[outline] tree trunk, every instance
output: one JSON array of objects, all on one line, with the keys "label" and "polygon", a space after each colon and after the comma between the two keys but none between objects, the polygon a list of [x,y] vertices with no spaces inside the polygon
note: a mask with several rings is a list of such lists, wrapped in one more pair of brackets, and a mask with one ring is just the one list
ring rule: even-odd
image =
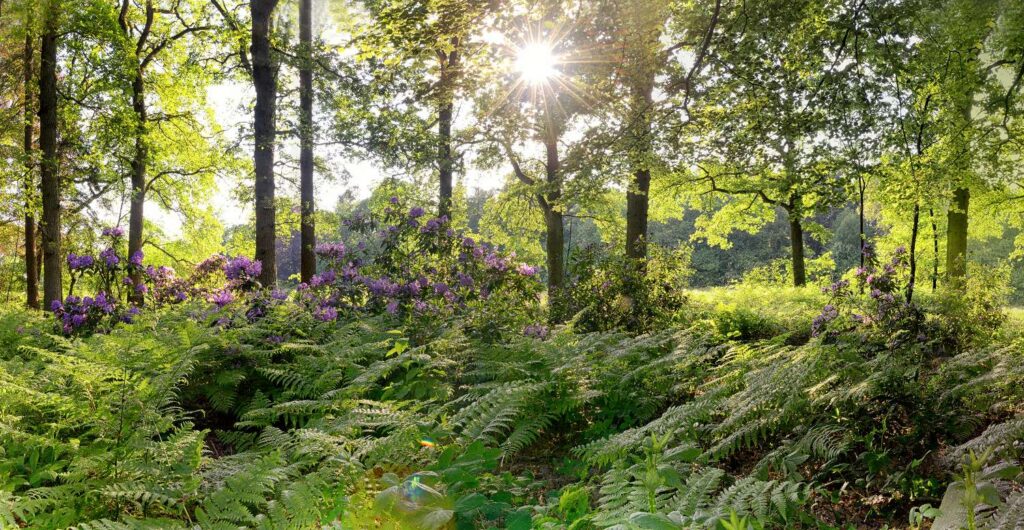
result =
[{"label": "tree trunk", "polygon": [[859,221],[859,248],[860,254],[859,263],[862,270],[865,266],[867,242],[865,228],[865,188],[866,186],[862,176],[860,177],[858,185],[859,191],[859,205],[858,209]]},{"label": "tree trunk", "polygon": [[[148,152],[145,136],[146,132],[147,111],[145,103],[145,89],[143,73],[141,69],[137,69],[132,83],[132,106],[137,120],[134,133],[135,149],[133,158],[131,162],[131,186],[128,239],[128,256],[130,257],[142,249],[144,222],[144,208],[146,192],[146,175]],[[142,303],[142,294],[131,288],[128,295],[130,300],[137,304]],[[135,270],[129,275],[135,286],[141,282],[141,271]]]},{"label": "tree trunk", "polygon": [[255,223],[255,259],[261,262],[262,270],[259,279],[264,287],[276,286],[276,258],[275,245],[276,241],[274,155],[276,136],[276,69],[271,55],[270,34],[272,13],[278,0],[250,0],[252,25],[251,38],[252,74],[256,95],[254,115]]},{"label": "tree trunk", "polygon": [[451,216],[453,189],[453,171],[454,163],[452,152],[451,128],[452,124],[454,103],[454,80],[459,63],[458,40],[453,38],[452,43],[455,48],[450,52],[442,52],[440,89],[441,93],[441,102],[439,110],[438,131],[439,196],[439,216]]},{"label": "tree trunk", "polygon": [[913,211],[912,229],[909,253],[909,275],[906,296],[906,301],[910,303],[913,297],[916,280],[916,270],[917,266],[916,259],[916,247],[919,230],[920,212],[920,205],[915,203]]},{"label": "tree trunk", "polygon": [[24,86],[24,105],[23,109],[24,129],[23,144],[26,174],[24,181],[24,218],[26,297],[26,303],[29,308],[39,309],[38,288],[38,270],[36,266],[36,254],[34,206],[32,198],[35,185],[33,175],[32,153],[33,147],[33,132],[32,91],[31,87],[32,77],[33,39],[31,32],[27,32],[24,45]]},{"label": "tree trunk", "polygon": [[949,284],[954,287],[962,286],[967,270],[967,248],[968,214],[970,195],[969,188],[959,188],[955,191],[953,207],[949,209],[947,220],[947,243],[946,268]]},{"label": "tree trunk", "polygon": [[59,177],[57,170],[57,129],[58,125],[56,84],[57,38],[56,18],[58,14],[56,3],[51,1],[47,4],[45,29],[41,39],[41,54],[39,88],[40,146],[42,153],[40,171],[42,207],[43,211],[41,228],[43,245],[44,281],[44,307],[49,308],[54,301],[60,301],[62,297],[62,271],[60,210],[61,193]]},{"label": "tree trunk", "polygon": [[939,253],[939,240],[937,232],[937,224],[935,219],[934,208],[929,208],[929,214],[931,223],[933,250],[933,265],[931,277],[931,289],[933,293],[937,288]]},{"label": "tree trunk", "polygon": [[633,259],[644,260],[647,256],[647,241],[650,179],[651,175],[649,168],[641,168],[634,171],[632,184],[626,198],[627,203],[626,222],[626,256]]},{"label": "tree trunk", "polygon": [[546,230],[546,250],[548,274],[547,286],[550,310],[549,314],[551,322],[561,322],[563,318],[562,295],[562,289],[564,285],[564,230],[563,215],[557,204],[561,197],[561,183],[560,164],[557,141],[557,136],[549,125],[545,138],[546,158],[545,168],[548,190],[546,194],[546,206],[544,210]]},{"label": "tree trunk", "polygon": [[806,283],[805,259],[804,250],[803,233],[799,210],[793,210],[787,211],[790,228],[791,256],[792,264],[793,284],[797,287],[804,286]]},{"label": "tree trunk", "polygon": [[651,135],[651,113],[653,105],[653,90],[656,72],[654,68],[646,68],[643,73],[645,80],[633,87],[632,108],[635,122],[633,130],[633,169],[632,182],[627,190],[626,235],[625,255],[629,258],[643,260],[647,258],[647,246],[649,210],[649,196],[651,173],[650,167],[653,150]]},{"label": "tree trunk", "polygon": [[300,200],[300,278],[302,282],[308,283],[316,272],[316,258],[315,213],[313,151],[314,147],[313,122],[312,42],[312,25],[311,20],[312,0],[300,0],[299,13],[300,43],[303,54],[300,65]]}]

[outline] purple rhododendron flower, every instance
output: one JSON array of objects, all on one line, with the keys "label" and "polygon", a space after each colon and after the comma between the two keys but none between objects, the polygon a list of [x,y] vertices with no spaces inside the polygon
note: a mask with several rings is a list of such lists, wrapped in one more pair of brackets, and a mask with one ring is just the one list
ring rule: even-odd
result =
[{"label": "purple rhododendron flower", "polygon": [[140,249],[132,254],[129,261],[134,266],[141,266],[143,262],[144,256],[143,252]]},{"label": "purple rhododendron flower", "polygon": [[276,288],[271,291],[270,296],[273,300],[282,301],[288,299],[288,292]]},{"label": "purple rhododendron flower", "polygon": [[346,247],[343,243],[339,242],[337,243],[324,243],[317,245],[315,250],[318,255],[328,258],[337,260],[342,258],[346,253]]},{"label": "purple rhododendron flower", "polygon": [[537,339],[543,339],[547,337],[549,333],[549,329],[545,326],[541,324],[532,324],[525,327],[523,333],[525,336]]},{"label": "purple rhododendron flower", "polygon": [[223,307],[229,304],[234,301],[234,295],[229,291],[225,289],[213,294],[210,301],[219,307]]},{"label": "purple rhododendron flower", "polygon": [[396,300],[391,300],[386,306],[386,311],[390,314],[394,315],[398,313],[399,307],[399,302]]},{"label": "purple rhododendron flower", "polygon": [[336,273],[332,270],[329,269],[319,274],[314,275],[310,280],[309,287],[316,287],[333,284],[336,280]]},{"label": "purple rhododendron flower", "polygon": [[433,218],[428,220],[425,224],[420,230],[421,233],[429,233],[434,232],[438,230],[443,226],[443,222],[442,218]]},{"label": "purple rhododendron flower", "polygon": [[70,270],[81,270],[93,266],[95,259],[90,255],[83,255],[79,256],[69,252],[67,259]]},{"label": "purple rhododendron flower", "polygon": [[319,320],[324,322],[328,322],[336,320],[338,316],[337,310],[333,307],[327,306],[326,307],[322,307],[316,312],[314,316]]},{"label": "purple rhododendron flower", "polygon": [[124,236],[124,229],[118,226],[110,227],[103,230],[102,233],[103,236],[108,237],[118,238]]},{"label": "purple rhododendron flower", "polygon": [[533,266],[526,264],[520,264],[517,269],[518,273],[525,276],[534,276],[537,272],[537,268]]},{"label": "purple rhododendron flower", "polygon": [[230,280],[244,280],[257,278],[262,270],[262,265],[260,261],[251,259],[244,256],[236,256],[238,257],[228,259],[223,268],[226,277]]},{"label": "purple rhododendron flower", "polygon": [[408,215],[410,219],[415,219],[424,215],[424,208],[417,206],[410,209]]},{"label": "purple rhododendron flower", "polygon": [[107,267],[111,268],[115,267],[120,263],[120,259],[112,247],[108,247],[108,248],[101,252],[99,256],[105,263]]}]

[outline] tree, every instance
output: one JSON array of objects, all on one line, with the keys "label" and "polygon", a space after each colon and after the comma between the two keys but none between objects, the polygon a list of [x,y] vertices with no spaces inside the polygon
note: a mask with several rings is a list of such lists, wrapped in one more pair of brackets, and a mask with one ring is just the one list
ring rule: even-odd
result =
[{"label": "tree", "polygon": [[259,280],[265,286],[276,286],[276,249],[274,158],[276,131],[277,65],[272,56],[270,38],[272,23],[272,14],[279,0],[250,0],[251,26],[252,79],[256,92],[256,101],[254,111],[255,225],[255,259],[263,263]]},{"label": "tree", "polygon": [[609,131],[588,119],[600,115],[607,104],[606,95],[613,93],[609,84],[609,71],[614,65],[600,59],[607,43],[595,37],[599,32],[596,21],[603,5],[598,2],[580,4],[569,21],[563,3],[551,2],[498,20],[493,30],[505,36],[490,49],[490,66],[474,102],[479,118],[477,136],[482,147],[477,162],[485,168],[510,167],[513,175],[543,214],[547,280],[550,320],[557,322],[565,318],[562,291],[566,286],[565,217],[606,199],[604,193],[608,176],[601,170],[611,153]]},{"label": "tree", "polygon": [[351,44],[361,53],[343,63],[354,83],[344,82],[336,102],[338,123],[335,129],[338,140],[355,154],[374,158],[388,167],[401,169],[413,174],[437,172],[437,210],[439,216],[452,216],[454,180],[460,158],[458,133],[455,128],[457,104],[486,65],[482,63],[481,43],[471,40],[495,4],[484,0],[386,0],[363,2],[367,13],[348,21],[355,35]]},{"label": "tree", "polygon": [[[625,253],[628,258],[646,259],[652,171],[664,172],[664,164],[658,152],[670,143],[669,137],[684,134],[689,122],[689,116],[678,117],[674,104],[678,103],[684,112],[695,94],[692,89],[706,66],[706,57],[714,41],[723,2],[719,0],[712,4],[694,4],[663,1],[611,1],[605,11],[611,19],[608,23],[613,44],[618,51],[613,72],[624,92],[615,96],[625,106],[620,118],[623,149],[630,176],[626,191]],[[689,66],[676,59],[682,53],[694,58]],[[655,102],[655,91],[671,97]]]},{"label": "tree", "polygon": [[62,300],[63,257],[61,253],[61,187],[57,159],[57,129],[58,125],[57,108],[57,39],[59,27],[60,0],[48,0],[43,9],[43,25],[40,52],[39,97],[40,136],[39,141],[42,156],[40,166],[41,183],[42,217],[41,231],[42,237],[44,284],[44,306],[48,308],[53,302]]},{"label": "tree", "polygon": [[715,48],[702,97],[693,107],[693,119],[699,124],[700,136],[682,151],[699,160],[696,164],[687,159],[676,161],[677,170],[688,183],[701,185],[700,194],[723,194],[730,202],[701,223],[705,237],[725,243],[721,235],[738,226],[755,230],[781,210],[790,225],[791,271],[794,286],[806,284],[804,228],[803,218],[828,208],[845,198],[843,181],[839,177],[831,143],[832,91],[841,88],[838,63],[846,51],[834,21],[850,15],[829,10],[837,7],[810,1],[792,2],[774,1],[737,5],[723,11],[724,35]]},{"label": "tree", "polygon": [[[32,95],[34,39],[31,18],[26,16],[25,25],[23,69],[23,146],[25,162],[24,193],[24,233],[25,255],[26,303],[29,308],[39,309],[38,290],[38,271],[36,259],[36,223],[34,214],[35,206],[34,201],[36,184],[34,179],[33,144],[34,119],[32,109]],[[25,12],[30,15],[33,11],[29,9]]]},{"label": "tree", "polygon": [[302,282],[309,282],[316,271],[316,258],[314,250],[316,244],[313,151],[313,81],[312,32],[312,0],[300,0],[299,9],[300,41],[300,112],[299,129],[301,146],[300,151],[300,277]]},{"label": "tree", "polygon": [[[151,123],[155,121],[182,120],[165,114],[155,117],[150,116],[147,104],[148,82],[147,70],[156,62],[164,71],[174,66],[173,61],[161,61],[161,56],[172,53],[176,42],[193,34],[212,28],[199,22],[185,22],[190,15],[200,22],[205,15],[201,7],[196,14],[196,5],[183,5],[180,1],[168,6],[155,6],[153,0],[146,0],[141,8],[129,0],[122,0],[118,11],[117,22],[122,35],[128,46],[127,56],[131,91],[131,105],[135,120],[131,131],[134,142],[133,156],[131,160],[128,247],[129,257],[143,250],[144,208],[148,192],[160,178],[174,173],[171,171],[159,173],[154,177],[147,176],[151,160],[151,146],[148,136]],[[132,276],[133,282],[137,284],[141,281],[140,272],[136,271]],[[141,294],[132,293],[136,301],[141,301]]]},{"label": "tree", "polygon": [[627,128],[626,135],[628,139],[631,180],[626,193],[626,220],[625,255],[630,258],[642,260],[647,257],[649,198],[652,168],[654,164],[653,117],[655,112],[653,95],[659,72],[663,67],[666,54],[661,48],[660,41],[668,15],[668,5],[664,2],[652,2],[643,7],[630,2],[623,2],[617,15],[622,25],[623,58],[621,67],[623,83],[627,88]]}]

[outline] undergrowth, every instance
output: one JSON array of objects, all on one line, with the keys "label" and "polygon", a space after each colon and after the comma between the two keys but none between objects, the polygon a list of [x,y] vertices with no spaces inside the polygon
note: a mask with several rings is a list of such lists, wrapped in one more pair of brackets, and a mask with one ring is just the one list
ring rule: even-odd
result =
[{"label": "undergrowth", "polygon": [[[50,323],[12,310],[0,315],[0,527],[59,528],[784,528],[915,527],[932,518],[936,528],[962,512],[964,527],[997,527],[1024,514],[1019,465],[1024,424],[1020,403],[1024,366],[1018,334],[1002,334],[951,353],[916,342],[888,347],[856,337],[809,336],[805,326],[754,305],[740,306],[727,299],[715,307],[702,302],[677,326],[640,335],[618,332],[577,332],[569,324],[543,338],[520,336],[488,341],[452,325],[412,334],[387,314],[324,322],[290,304],[272,307],[264,319],[225,328],[202,320],[194,302],[151,311],[107,334],[68,338],[53,334]],[[784,302],[810,308],[809,293]]]}]

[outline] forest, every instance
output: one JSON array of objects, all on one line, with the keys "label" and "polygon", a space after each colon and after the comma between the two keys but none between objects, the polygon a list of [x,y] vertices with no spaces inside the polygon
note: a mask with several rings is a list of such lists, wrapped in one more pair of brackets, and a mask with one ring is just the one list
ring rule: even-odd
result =
[{"label": "forest", "polygon": [[1024,3],[1020,0],[0,0],[0,529],[315,529],[510,530],[1024,529]]}]

